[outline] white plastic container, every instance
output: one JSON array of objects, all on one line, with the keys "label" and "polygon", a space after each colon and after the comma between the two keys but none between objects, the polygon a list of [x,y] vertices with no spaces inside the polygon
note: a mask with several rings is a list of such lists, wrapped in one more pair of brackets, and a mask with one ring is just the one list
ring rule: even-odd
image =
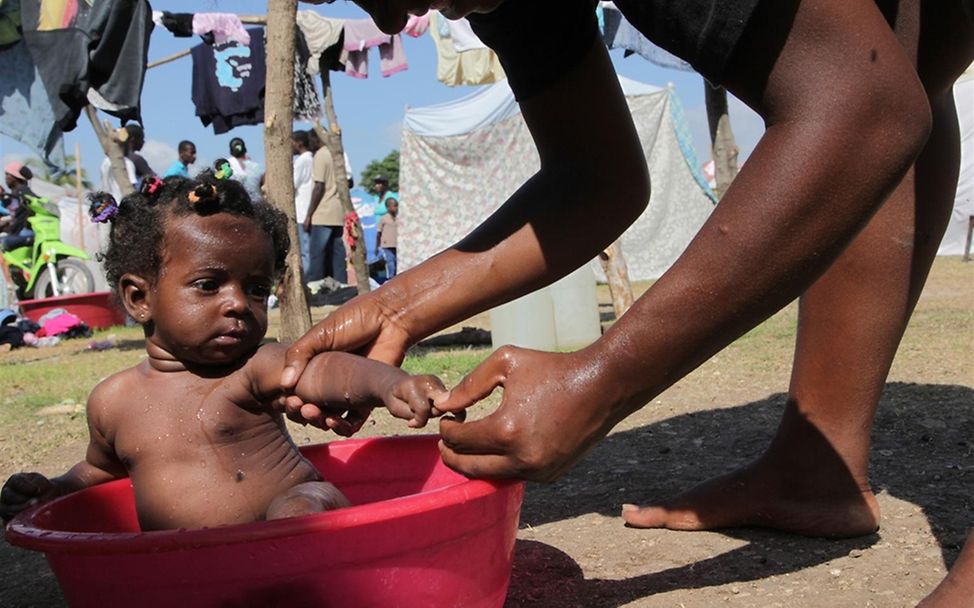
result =
[{"label": "white plastic container", "polygon": [[492,309],[490,314],[492,345],[495,349],[507,344],[528,348],[547,351],[562,350],[575,350],[586,346],[600,337],[601,329],[596,290],[596,280],[590,265],[586,264],[574,272],[548,287],[538,290],[511,302]]},{"label": "white plastic container", "polygon": [[554,309],[554,319],[557,348],[564,351],[584,348],[598,339],[601,335],[601,323],[599,314],[595,275],[589,263],[548,287],[551,292]]},{"label": "white plastic container", "polygon": [[491,310],[490,315],[492,346],[496,349],[507,344],[532,349],[550,351],[556,350],[557,346],[554,317],[554,310],[550,288],[543,288]]}]

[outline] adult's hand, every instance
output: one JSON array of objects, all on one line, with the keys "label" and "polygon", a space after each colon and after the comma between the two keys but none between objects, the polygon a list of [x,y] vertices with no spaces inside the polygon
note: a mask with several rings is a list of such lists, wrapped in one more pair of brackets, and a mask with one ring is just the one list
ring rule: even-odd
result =
[{"label": "adult's hand", "polygon": [[[286,392],[293,389],[311,358],[317,354],[328,351],[353,352],[392,365],[399,365],[413,339],[397,319],[394,309],[386,305],[380,291],[374,291],[356,297],[333,312],[292,345],[287,351],[281,383]],[[349,436],[358,431],[367,419],[371,410],[338,410],[307,403],[293,395],[284,399],[284,411],[289,419],[302,423],[330,429],[343,436]]]},{"label": "adult's hand", "polygon": [[601,371],[599,359],[581,351],[577,353],[549,353],[507,346],[497,350],[467,376],[445,396],[434,401],[435,407],[444,412],[463,410],[490,394],[496,387],[502,387],[504,392],[501,404],[495,412],[477,421],[461,422],[445,418],[440,421],[440,451],[446,465],[465,475],[478,478],[512,477],[537,481],[551,481],[557,479],[601,440],[624,415],[619,415],[617,392]]}]

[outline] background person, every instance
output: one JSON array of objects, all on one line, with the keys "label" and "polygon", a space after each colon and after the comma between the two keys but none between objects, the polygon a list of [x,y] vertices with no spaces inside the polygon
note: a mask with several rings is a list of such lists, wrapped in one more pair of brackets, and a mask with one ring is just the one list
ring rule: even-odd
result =
[{"label": "background person", "polygon": [[229,160],[233,174],[231,178],[242,183],[253,200],[262,200],[261,190],[262,174],[260,165],[248,157],[246,143],[240,137],[233,137],[229,143]]},{"label": "background person", "polygon": [[398,193],[389,190],[389,182],[387,177],[383,175],[377,175],[373,181],[372,190],[374,194],[373,203],[374,215],[378,218],[387,213],[386,202],[388,198],[393,197],[398,200]]},{"label": "background person", "polygon": [[147,177],[157,175],[144,157],[139,153],[144,146],[145,142],[145,137],[144,130],[139,124],[131,123],[125,126],[128,136],[125,143],[126,151],[126,157],[131,160],[135,168],[137,184]]},{"label": "background person", "polygon": [[194,143],[188,140],[179,141],[178,148],[178,158],[165,172],[164,177],[169,177],[176,176],[188,179],[190,177],[189,172],[189,166],[196,162],[196,147]]},{"label": "background person", "polygon": [[33,175],[31,169],[19,162],[13,161],[4,166],[5,182],[9,191],[3,195],[8,214],[0,218],[0,249],[7,251],[32,244],[34,240],[34,233],[29,223],[29,218],[34,214],[25,196],[37,196],[29,189],[29,182]]},{"label": "background person", "polygon": [[397,230],[398,202],[396,198],[389,197],[386,201],[387,213],[381,216],[378,226],[376,240],[376,254],[381,256],[385,263],[385,275],[388,280],[397,275]]},{"label": "background person", "polygon": [[298,225],[298,233],[301,258],[306,282],[309,269],[321,264],[321,251],[312,251],[310,245],[310,224],[306,224],[306,220],[310,217],[309,213],[311,197],[313,186],[312,176],[313,164],[313,154],[310,148],[310,140],[307,131],[295,131],[292,135],[292,151],[294,155],[293,166],[293,182],[295,194],[295,220]]},{"label": "background person", "polygon": [[347,272],[346,251],[343,237],[344,221],[344,212],[338,190],[332,155],[313,130],[308,130],[309,145],[313,151],[312,180],[313,184],[309,210],[304,222],[305,231],[310,235],[311,265],[306,272],[306,281],[315,281],[330,277],[343,284],[348,282]]},{"label": "background person", "polygon": [[[139,125],[132,123],[125,126],[125,141],[119,144],[122,149],[127,178],[134,189],[138,190],[142,178],[156,175],[142,155],[138,153],[144,147],[144,131]],[[123,196],[120,187],[116,181],[112,171],[110,159],[106,156],[100,167],[101,179],[101,190],[108,192],[119,201]]]}]

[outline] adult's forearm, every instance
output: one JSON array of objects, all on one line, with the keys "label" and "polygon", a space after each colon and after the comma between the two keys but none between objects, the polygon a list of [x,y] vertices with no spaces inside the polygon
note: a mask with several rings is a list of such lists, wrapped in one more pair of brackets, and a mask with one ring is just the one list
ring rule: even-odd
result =
[{"label": "adult's forearm", "polygon": [[904,135],[911,143],[890,146],[889,127],[880,124],[873,134],[863,129],[855,150],[836,133],[851,132],[838,116],[833,122],[813,117],[772,126],[720,204],[681,257],[592,348],[606,364],[607,384],[617,383],[625,396],[619,405],[626,416],[797,297],[821,275],[862,228],[906,170],[922,134]]}]

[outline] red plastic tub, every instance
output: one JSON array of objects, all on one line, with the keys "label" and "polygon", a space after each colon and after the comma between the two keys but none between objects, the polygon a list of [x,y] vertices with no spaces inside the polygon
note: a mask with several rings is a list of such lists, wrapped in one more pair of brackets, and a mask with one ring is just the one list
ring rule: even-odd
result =
[{"label": "red plastic tub", "polygon": [[439,456],[436,436],[406,437],[340,441],[303,448],[303,453],[357,505],[346,509],[289,519],[197,530],[139,532],[130,483],[122,479],[69,495],[21,513],[7,526],[7,538],[13,545],[44,552],[70,606],[158,606],[186,608],[193,606],[332,606],[369,607],[502,606],[507,592],[524,483],[469,480],[446,468]]},{"label": "red plastic tub", "polygon": [[79,317],[85,324],[94,329],[110,327],[116,325],[125,325],[126,315],[113,301],[110,292],[96,292],[87,294],[75,294],[49,298],[22,300],[18,303],[24,315],[36,323],[43,315],[52,310],[61,308]]}]

